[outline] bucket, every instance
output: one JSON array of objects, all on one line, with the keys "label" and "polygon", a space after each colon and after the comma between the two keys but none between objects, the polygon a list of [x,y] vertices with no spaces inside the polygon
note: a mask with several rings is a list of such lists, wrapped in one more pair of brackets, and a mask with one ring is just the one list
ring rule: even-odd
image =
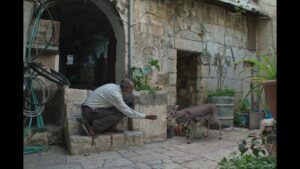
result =
[{"label": "bucket", "polygon": [[234,104],[233,97],[227,96],[212,96],[211,103],[216,105],[219,119],[220,119],[223,128],[229,127],[233,127],[234,121],[233,123],[234,115]]},{"label": "bucket", "polygon": [[174,134],[174,129],[172,128],[167,128],[167,138],[173,138]]}]

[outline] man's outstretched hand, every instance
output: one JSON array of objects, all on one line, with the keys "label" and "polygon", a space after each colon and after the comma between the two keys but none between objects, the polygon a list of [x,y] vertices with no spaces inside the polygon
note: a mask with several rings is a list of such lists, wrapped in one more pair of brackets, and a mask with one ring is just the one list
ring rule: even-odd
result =
[{"label": "man's outstretched hand", "polygon": [[155,115],[146,115],[146,119],[155,120],[157,119],[157,116]]}]

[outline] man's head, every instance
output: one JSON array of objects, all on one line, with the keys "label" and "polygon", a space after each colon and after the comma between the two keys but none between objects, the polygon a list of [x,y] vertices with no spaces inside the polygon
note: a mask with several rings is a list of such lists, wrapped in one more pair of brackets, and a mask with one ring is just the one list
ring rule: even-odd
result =
[{"label": "man's head", "polygon": [[126,78],[124,79],[120,82],[120,87],[121,89],[123,94],[126,95],[131,95],[133,91],[134,88],[133,83],[130,79]]}]

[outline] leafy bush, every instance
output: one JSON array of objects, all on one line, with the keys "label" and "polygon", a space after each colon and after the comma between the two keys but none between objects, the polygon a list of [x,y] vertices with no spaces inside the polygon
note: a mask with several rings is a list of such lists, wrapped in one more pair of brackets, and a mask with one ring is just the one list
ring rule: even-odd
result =
[{"label": "leafy bush", "polygon": [[249,134],[248,138],[240,143],[238,147],[240,154],[236,153],[238,152],[232,152],[230,160],[225,157],[218,163],[220,167],[220,169],[275,169],[276,167],[276,157],[271,156],[269,151],[265,148],[266,142],[266,137],[263,135],[259,136],[251,134]]},{"label": "leafy bush", "polygon": [[277,158],[268,156],[262,157],[261,156],[257,157],[249,154],[240,156],[241,155],[233,154],[234,156],[230,159],[229,160],[224,157],[219,163],[220,169],[276,169],[276,159]]},{"label": "leafy bush", "polygon": [[234,113],[234,120],[233,118],[234,126],[237,127],[246,127],[244,126],[243,126],[240,114],[238,113]]},{"label": "leafy bush", "polygon": [[237,108],[239,112],[249,112],[250,110],[250,106],[251,108],[249,100],[246,98],[244,99],[239,99],[237,102]]},{"label": "leafy bush", "polygon": [[272,53],[270,57],[266,55],[260,54],[262,55],[258,55],[257,59],[242,59],[235,63],[237,64],[246,62],[254,65],[251,68],[241,71],[240,74],[244,72],[251,71],[255,71],[254,75],[252,75],[248,77],[244,77],[241,79],[244,79],[251,78],[251,82],[252,86],[249,91],[245,94],[244,98],[246,99],[251,93],[256,93],[256,95],[258,103],[260,103],[264,101],[263,87],[263,82],[267,80],[276,80],[277,78],[277,57],[274,52],[272,48],[270,48],[270,49]]},{"label": "leafy bush", "polygon": [[156,86],[151,86],[149,83],[151,76],[153,72],[153,67],[155,67],[158,71],[160,70],[159,61],[155,59],[153,59],[149,61],[149,62],[143,69],[138,67],[133,67],[131,68],[131,72],[133,77],[133,81],[135,89],[135,90],[139,91],[142,90],[146,90],[150,93],[155,93],[155,92],[160,90],[160,88]]}]

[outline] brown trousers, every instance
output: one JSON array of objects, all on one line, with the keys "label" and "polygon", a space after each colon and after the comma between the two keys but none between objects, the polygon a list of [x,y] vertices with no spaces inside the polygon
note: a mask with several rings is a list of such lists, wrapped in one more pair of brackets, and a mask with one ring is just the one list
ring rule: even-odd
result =
[{"label": "brown trousers", "polygon": [[82,112],[82,117],[87,120],[89,124],[95,128],[96,133],[102,133],[107,129],[113,126],[118,124],[122,119],[125,115],[115,108],[113,107],[107,108],[103,108],[93,109],[87,106],[81,106]]}]

